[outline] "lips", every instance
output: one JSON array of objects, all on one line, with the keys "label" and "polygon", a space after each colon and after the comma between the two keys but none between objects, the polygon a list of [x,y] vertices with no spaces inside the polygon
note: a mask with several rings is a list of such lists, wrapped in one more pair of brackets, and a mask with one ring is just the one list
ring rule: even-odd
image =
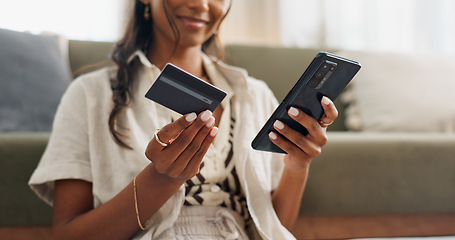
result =
[{"label": "lips", "polygon": [[187,26],[194,29],[200,29],[204,27],[208,24],[208,21],[191,17],[187,17],[183,16],[178,18]]}]

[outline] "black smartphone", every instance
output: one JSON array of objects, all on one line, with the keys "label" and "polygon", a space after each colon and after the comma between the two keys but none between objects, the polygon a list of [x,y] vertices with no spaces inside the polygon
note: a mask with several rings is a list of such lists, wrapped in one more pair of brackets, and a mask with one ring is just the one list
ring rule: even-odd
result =
[{"label": "black smartphone", "polygon": [[168,108],[183,115],[193,112],[197,114],[208,109],[213,112],[216,108],[226,96],[226,92],[179,68],[172,64],[168,63],[164,68],[148,91],[145,96],[146,97]]},{"label": "black smartphone", "polygon": [[279,133],[275,131],[273,125],[276,120],[281,121],[295,130],[305,135],[309,132],[306,129],[294,120],[290,118],[287,112],[291,106],[299,109],[316,119],[320,119],[324,113],[321,103],[322,96],[326,96],[334,101],[337,97],[361,68],[360,63],[326,52],[320,52],[315,57],[298,81],[280,104],[268,120],[252,142],[252,147],[257,150],[281,153],[285,153],[282,149],[277,146],[270,140],[268,135],[272,131]]}]

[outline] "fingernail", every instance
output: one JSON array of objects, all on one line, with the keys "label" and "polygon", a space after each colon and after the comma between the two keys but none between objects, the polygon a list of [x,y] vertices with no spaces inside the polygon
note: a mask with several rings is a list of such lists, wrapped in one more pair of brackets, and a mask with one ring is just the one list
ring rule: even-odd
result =
[{"label": "fingernail", "polygon": [[206,110],[201,116],[201,121],[202,119],[205,123],[212,115],[212,112],[208,110]]},{"label": "fingernail", "polygon": [[211,127],[215,121],[215,119],[216,118],[212,117],[210,119],[206,124],[207,127]]},{"label": "fingernail", "polygon": [[217,134],[218,130],[218,128],[217,127],[213,127],[210,132],[210,135],[213,137]]},{"label": "fingernail", "polygon": [[299,112],[299,110],[293,107],[291,107],[288,112],[290,115],[294,116],[298,116]]},{"label": "fingernail", "polygon": [[278,139],[277,138],[277,134],[273,132],[270,132],[269,135],[270,138],[274,140]]},{"label": "fingernail", "polygon": [[329,98],[328,98],[324,96],[322,99],[322,103],[326,105],[329,105],[330,103],[330,102]]},{"label": "fingernail", "polygon": [[280,130],[284,128],[284,125],[281,121],[277,120],[274,122],[274,126],[278,129],[280,129]]},{"label": "fingernail", "polygon": [[193,112],[193,113],[188,114],[185,119],[186,119],[187,122],[193,122],[197,117],[196,113]]}]

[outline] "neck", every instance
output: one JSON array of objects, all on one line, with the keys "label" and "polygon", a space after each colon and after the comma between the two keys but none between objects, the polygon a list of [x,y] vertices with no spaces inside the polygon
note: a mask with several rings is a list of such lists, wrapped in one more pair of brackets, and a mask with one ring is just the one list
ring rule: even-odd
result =
[{"label": "neck", "polygon": [[179,46],[174,50],[175,45],[164,47],[163,43],[158,47],[151,47],[147,55],[150,61],[162,70],[167,63],[171,63],[194,75],[204,79],[205,74],[203,69],[202,58],[202,53],[201,46],[183,47]]}]

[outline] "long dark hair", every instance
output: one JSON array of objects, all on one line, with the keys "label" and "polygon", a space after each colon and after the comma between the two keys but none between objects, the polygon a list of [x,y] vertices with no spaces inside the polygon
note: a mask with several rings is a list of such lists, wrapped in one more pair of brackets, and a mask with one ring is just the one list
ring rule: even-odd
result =
[{"label": "long dark hair", "polygon": [[[113,50],[111,57],[118,68],[115,78],[111,79],[111,88],[113,93],[112,98],[114,105],[109,116],[108,122],[110,131],[116,143],[128,149],[133,149],[121,138],[125,138],[129,135],[119,132],[117,120],[119,116],[132,102],[132,95],[131,90],[135,76],[140,65],[137,60],[129,61],[129,58],[135,51],[140,50],[147,54],[147,47],[153,39],[153,20],[152,16],[146,21],[144,14],[146,7],[140,0],[136,0],[134,4],[134,10],[128,20],[126,28],[122,38],[117,43]],[[222,58],[223,53],[223,49],[217,34],[213,34],[202,46],[202,50],[206,52],[210,49],[215,51],[216,57]],[[170,18],[165,6],[166,15],[176,38],[176,47],[180,38],[180,34],[175,24]],[[163,0],[163,7],[166,3],[166,0]]]}]

